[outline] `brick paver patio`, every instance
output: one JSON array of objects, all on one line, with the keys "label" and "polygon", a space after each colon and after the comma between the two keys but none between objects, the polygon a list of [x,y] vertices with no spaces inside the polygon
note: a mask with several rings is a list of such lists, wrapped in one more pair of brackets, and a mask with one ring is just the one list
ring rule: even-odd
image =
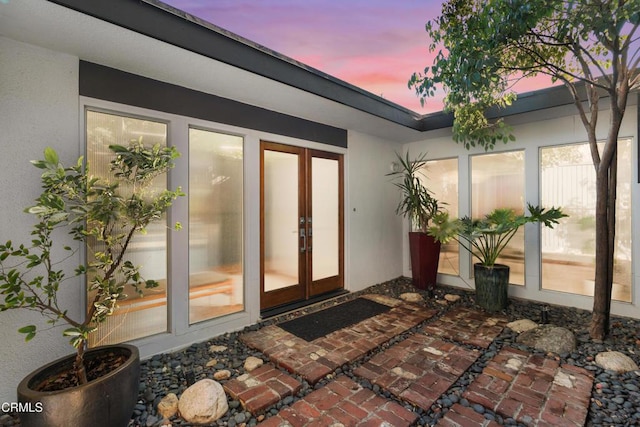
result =
[{"label": "brick paver patio", "polygon": [[267,408],[275,404],[282,399],[286,397],[297,393],[303,385],[299,381],[279,370],[270,364],[266,364],[249,373],[245,374],[226,383],[224,386],[225,391],[235,399],[241,402],[244,408],[255,415],[260,414]]},{"label": "brick paver patio", "polygon": [[585,422],[592,389],[593,376],[585,369],[565,364],[561,365],[558,361],[507,347],[492,359],[484,369],[482,374],[469,386],[464,395],[470,402],[479,404],[505,417],[514,419],[526,425],[535,426],[582,426]]},{"label": "brick paver patio", "polygon": [[285,409],[280,411],[277,416],[271,417],[259,425],[263,427],[291,426],[295,427],[310,426],[324,427],[335,426],[369,426],[374,427],[385,426],[402,427],[412,425],[418,418],[417,414],[392,401],[382,398],[369,389],[364,388],[345,376],[341,376],[321,389],[317,390]]},{"label": "brick paver patio", "polygon": [[487,348],[491,343],[502,331],[508,320],[501,315],[491,315],[478,310],[464,307],[459,307],[448,312],[438,319],[438,321],[426,326],[424,330],[426,334],[438,336],[461,343],[483,348]]},{"label": "brick paver patio", "polygon": [[355,370],[354,374],[368,379],[401,399],[426,410],[471,366],[481,353],[428,336],[422,333],[418,333],[382,352]]},{"label": "brick paver patio", "polygon": [[[336,426],[388,426],[399,427],[415,425],[419,417],[413,406],[429,412],[434,404],[478,358],[500,333],[507,321],[502,317],[463,307],[454,308],[401,341],[380,351],[353,371],[354,375],[379,386],[384,396],[344,375],[333,378],[326,376],[347,363],[353,363],[377,350],[381,344],[434,316],[437,311],[387,297],[367,296],[392,307],[389,311],[310,342],[301,339],[273,325],[243,335],[241,339],[248,345],[264,353],[273,362],[226,383],[224,388],[249,411],[261,415],[286,396],[296,394],[302,385],[291,375],[299,375],[313,385],[325,378],[327,383],[262,421],[261,427]],[[482,408],[529,426],[582,426],[586,419],[593,379],[587,370],[567,365],[561,365],[556,360],[505,347],[487,363],[483,371],[466,389],[462,397],[468,400],[471,406],[455,403],[437,423],[449,427],[493,427],[499,424],[483,414]],[[395,398],[386,398],[391,393]]]},{"label": "brick paver patio", "polygon": [[359,359],[382,344],[433,316],[437,310],[428,310],[416,304],[405,303],[389,298],[380,299],[375,296],[370,297],[378,302],[392,306],[389,311],[372,317],[356,324],[310,342],[304,340],[280,328],[276,325],[271,325],[256,331],[245,334],[240,339],[246,344],[264,353],[276,365],[301,376],[313,384],[342,365]]}]

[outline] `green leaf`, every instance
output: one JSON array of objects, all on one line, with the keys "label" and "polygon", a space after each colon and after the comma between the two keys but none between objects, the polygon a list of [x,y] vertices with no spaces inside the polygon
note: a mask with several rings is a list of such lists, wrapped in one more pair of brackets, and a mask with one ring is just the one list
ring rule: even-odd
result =
[{"label": "green leaf", "polygon": [[59,159],[58,155],[54,149],[50,147],[46,147],[44,151],[44,156],[46,161],[50,164],[56,166],[59,164]]}]

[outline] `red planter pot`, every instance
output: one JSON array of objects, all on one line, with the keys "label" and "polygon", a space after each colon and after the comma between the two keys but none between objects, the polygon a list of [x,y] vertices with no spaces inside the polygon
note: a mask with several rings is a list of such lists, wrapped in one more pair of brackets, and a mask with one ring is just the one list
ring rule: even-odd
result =
[{"label": "red planter pot", "polygon": [[419,232],[409,232],[409,240],[413,285],[418,289],[431,291],[436,287],[438,267],[441,243],[425,233]]}]

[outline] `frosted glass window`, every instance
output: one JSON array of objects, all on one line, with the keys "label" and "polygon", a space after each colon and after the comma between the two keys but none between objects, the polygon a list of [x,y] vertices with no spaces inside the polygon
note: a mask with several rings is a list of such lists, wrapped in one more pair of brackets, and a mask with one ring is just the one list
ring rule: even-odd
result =
[{"label": "frosted glass window", "polygon": [[189,322],[193,323],[210,319],[243,310],[243,138],[205,130],[190,128],[189,134]]},{"label": "frosted glass window", "polygon": [[[523,214],[525,209],[524,192],[524,150],[471,156],[471,199],[472,205],[471,214],[472,218],[481,218],[496,208],[510,208],[515,210],[517,214]],[[497,263],[509,265],[510,269],[510,284],[524,285],[524,227],[521,227],[497,260]],[[472,262],[478,262],[475,257]]]},{"label": "frosted glass window", "polygon": [[265,150],[264,155],[264,291],[268,292],[289,287],[300,283],[298,270],[299,246],[298,221],[299,193],[299,155],[295,154],[275,151]]},{"label": "frosted glass window", "polygon": [[[588,143],[540,148],[540,183],[541,205],[546,206],[560,206],[570,217],[562,219],[554,229],[541,228],[542,289],[553,290],[589,296],[594,295],[595,253],[595,227],[596,177]],[[620,139],[618,143],[618,166],[616,220],[616,238],[612,298],[620,301],[631,302],[632,253],[631,210],[631,139]]]},{"label": "frosted glass window", "polygon": [[[166,301],[167,279],[167,220],[163,219],[149,225],[146,234],[137,234],[130,243],[127,258],[135,265],[141,266],[140,272],[145,279],[154,279],[160,283],[160,287],[144,290],[144,294],[141,298],[132,288],[126,289],[127,297],[118,303],[118,307],[113,315],[98,327],[98,331],[91,336],[89,345],[94,346],[118,343],[167,331],[167,306]],[[115,157],[108,147],[112,144],[128,145],[131,140],[141,139],[145,144],[152,145],[158,144],[167,145],[167,125],[164,123],[102,112],[86,111],[86,157],[89,169],[94,176],[109,180],[112,176],[110,170],[110,161]],[[167,175],[156,177],[153,185],[157,191],[166,188]],[[87,302],[92,301],[92,294],[87,294]],[[87,245],[97,245],[94,241]],[[93,251],[101,249],[96,247]]]},{"label": "frosted glass window", "polygon": [[339,201],[339,160],[312,157],[312,222],[311,227],[313,231],[312,244],[312,281],[339,275]]},{"label": "frosted glass window", "polygon": [[[427,188],[431,191],[433,196],[439,201],[441,208],[447,211],[452,218],[458,217],[458,158],[449,159],[429,160],[423,168],[422,173],[419,177]],[[456,240],[452,240],[446,244],[442,244],[441,249],[438,267],[438,273],[445,274],[459,275],[459,245]]]}]

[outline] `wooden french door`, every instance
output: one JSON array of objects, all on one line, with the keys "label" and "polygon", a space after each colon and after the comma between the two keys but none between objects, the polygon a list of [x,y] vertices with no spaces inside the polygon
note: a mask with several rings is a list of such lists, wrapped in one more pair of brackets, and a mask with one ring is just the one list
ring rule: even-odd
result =
[{"label": "wooden french door", "polygon": [[343,288],[344,261],[343,166],[342,155],[338,154],[275,143],[261,142],[261,306],[262,310],[294,302],[306,300],[318,295]]}]

